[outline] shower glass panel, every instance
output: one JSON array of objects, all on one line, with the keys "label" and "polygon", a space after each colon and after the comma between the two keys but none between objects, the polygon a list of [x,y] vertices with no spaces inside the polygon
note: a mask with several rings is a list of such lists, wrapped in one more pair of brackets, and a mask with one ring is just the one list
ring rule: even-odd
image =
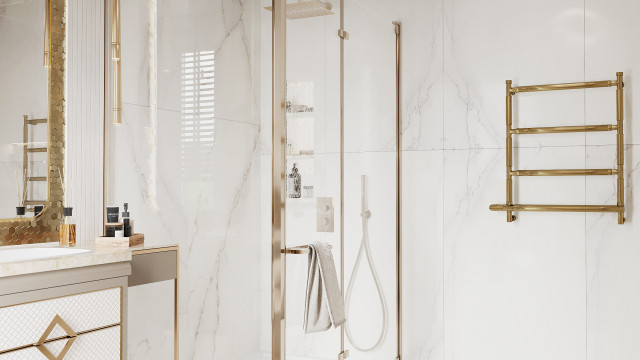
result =
[{"label": "shower glass panel", "polygon": [[[396,62],[394,20],[381,6],[385,2],[362,0],[345,0],[345,28],[349,33],[349,40],[345,42],[345,90],[344,107],[345,171],[344,175],[345,199],[345,284],[347,288],[347,306],[348,329],[345,347],[350,350],[350,360],[395,359],[397,353],[396,277]],[[368,233],[369,257],[363,242],[364,230]],[[370,211],[370,216],[363,225],[362,210]],[[370,265],[374,269],[380,290],[378,292]],[[359,266],[353,276],[355,264],[359,257]],[[363,174],[365,188],[364,195],[362,191]]]},{"label": "shower glass panel", "polygon": [[[332,245],[338,273],[340,272],[340,70],[340,40],[336,33],[340,26],[340,1],[326,1],[331,6],[331,11],[311,11],[308,17],[296,18],[294,10],[288,9],[286,36],[287,55],[286,148],[287,199],[286,204],[286,237],[287,247],[310,244],[316,241],[325,241]],[[287,258],[286,285],[286,349],[287,359],[303,358],[310,359],[336,359],[340,346],[340,329],[332,329],[326,332],[305,335],[303,327],[308,256],[289,254]],[[290,3],[289,8],[298,5]]]},{"label": "shower glass panel", "polygon": [[[344,0],[345,29],[349,34],[344,53],[344,99],[341,98],[340,0],[329,0],[331,15],[325,11],[315,11],[309,16],[299,17],[299,13],[289,11],[286,23],[286,187],[286,221],[285,232],[287,248],[323,241],[331,244],[338,277],[343,277],[345,293],[359,256],[359,266],[351,287],[349,307],[347,311],[351,337],[344,335],[344,348],[350,352],[349,359],[394,359],[396,354],[396,124],[395,34],[391,16],[377,5],[367,1]],[[271,358],[272,339],[271,316],[272,174],[272,52],[272,25],[271,0],[262,0],[260,17],[261,25],[261,115],[262,153],[261,157],[262,269],[262,348],[265,360]],[[286,254],[285,278],[286,359],[337,359],[341,350],[342,332],[340,328],[313,334],[305,334],[303,327],[308,256],[304,254]],[[344,191],[344,229],[345,267],[341,267],[341,186]],[[369,257],[363,242],[363,206],[371,215],[367,222]],[[344,132],[341,132],[341,99],[344,104]],[[363,175],[366,188],[363,201],[362,193]],[[290,0],[288,6],[300,4],[297,0]],[[341,140],[344,140],[344,153],[341,155]],[[344,172],[340,171],[344,159]]]}]

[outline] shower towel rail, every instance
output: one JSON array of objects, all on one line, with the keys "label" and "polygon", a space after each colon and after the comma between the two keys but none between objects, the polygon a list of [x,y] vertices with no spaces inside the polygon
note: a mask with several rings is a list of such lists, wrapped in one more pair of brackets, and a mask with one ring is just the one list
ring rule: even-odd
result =
[{"label": "shower towel rail", "polygon": [[[622,72],[616,72],[616,80],[612,80],[572,83],[512,87],[512,80],[506,80],[506,204],[492,204],[489,208],[493,211],[507,211],[507,223],[517,219],[512,212],[521,211],[578,212],[618,212],[618,224],[624,224],[624,144],[623,121],[624,116],[623,101],[623,91],[624,85]],[[546,170],[513,170],[513,135],[557,133],[592,132],[597,131],[616,131],[616,147],[617,169],[568,169]],[[513,96],[518,93],[542,91],[600,88],[603,87],[616,87],[616,125],[602,125],[568,126],[523,128],[512,128],[513,122]],[[590,176],[593,175],[617,175],[617,205],[526,205],[513,203],[513,176]]]},{"label": "shower towel rail", "polygon": [[617,125],[607,124],[609,125],[598,125],[576,126],[568,126],[546,127],[522,128],[511,129],[511,133],[516,135],[529,134],[536,134],[559,133],[588,132],[616,131],[618,130]]},{"label": "shower towel rail", "polygon": [[[284,249],[280,250],[282,254],[307,254],[310,252],[309,247],[308,245],[303,245],[301,246],[297,246]],[[329,245],[329,249],[333,249],[331,245]]]}]

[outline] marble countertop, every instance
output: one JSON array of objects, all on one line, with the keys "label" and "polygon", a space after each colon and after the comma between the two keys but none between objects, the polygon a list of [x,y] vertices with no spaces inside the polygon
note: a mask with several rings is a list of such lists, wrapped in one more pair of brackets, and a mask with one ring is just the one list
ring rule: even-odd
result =
[{"label": "marble countertop", "polygon": [[[19,261],[0,262],[0,278],[21,275],[82,267],[130,261],[135,252],[144,252],[162,248],[177,247],[177,243],[159,244],[146,244],[133,247],[118,247],[96,246],[94,242],[88,242],[77,245],[74,249],[85,249],[90,251],[76,254],[34,259]],[[0,252],[6,250],[12,250],[29,247],[42,248],[55,248],[62,247],[57,243],[45,243],[41,244],[22,245],[8,246],[0,249]]]}]

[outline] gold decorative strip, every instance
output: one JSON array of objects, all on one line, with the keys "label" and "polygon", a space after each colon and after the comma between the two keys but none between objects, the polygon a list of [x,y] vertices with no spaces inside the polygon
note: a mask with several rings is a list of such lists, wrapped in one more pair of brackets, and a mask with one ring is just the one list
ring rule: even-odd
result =
[{"label": "gold decorative strip", "polygon": [[[50,360],[62,360],[66,355],[75,341],[78,335],[59,315],[56,315],[37,343],[35,345],[40,352],[46,357]],[[68,340],[65,346],[60,353],[56,356],[51,353],[44,345],[47,341],[47,339],[56,326],[60,326],[67,334]]]},{"label": "gold decorative strip", "polygon": [[511,172],[511,175],[516,176],[569,176],[592,175],[616,175],[618,170],[612,169],[559,169],[557,170],[516,170]]},{"label": "gold decorative strip", "polygon": [[495,211],[537,211],[560,212],[612,212],[623,213],[625,208],[613,205],[547,205],[515,204],[511,205],[501,204],[490,204],[490,210]]},{"label": "gold decorative strip", "polygon": [[589,125],[587,126],[568,126],[546,127],[522,128],[512,129],[511,132],[513,134],[534,134],[557,133],[589,132],[614,131],[618,129],[617,125]]},{"label": "gold decorative strip", "polygon": [[618,80],[607,80],[605,81],[597,81],[587,82],[569,83],[555,84],[537,85],[514,87],[511,88],[511,93],[513,94],[525,92],[549,91],[558,90],[586,89],[589,88],[612,87],[618,85]]}]

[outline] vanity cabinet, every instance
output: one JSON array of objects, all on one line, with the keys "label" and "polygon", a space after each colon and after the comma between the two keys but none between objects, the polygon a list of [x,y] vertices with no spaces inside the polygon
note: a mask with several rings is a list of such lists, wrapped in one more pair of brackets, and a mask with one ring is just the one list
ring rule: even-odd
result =
[{"label": "vanity cabinet", "polygon": [[[131,265],[127,262],[17,276],[0,279],[0,360],[26,360],[35,359],[51,360],[74,359],[109,360],[126,359],[126,301],[128,277],[131,273]],[[50,285],[43,288],[44,283]]]}]

